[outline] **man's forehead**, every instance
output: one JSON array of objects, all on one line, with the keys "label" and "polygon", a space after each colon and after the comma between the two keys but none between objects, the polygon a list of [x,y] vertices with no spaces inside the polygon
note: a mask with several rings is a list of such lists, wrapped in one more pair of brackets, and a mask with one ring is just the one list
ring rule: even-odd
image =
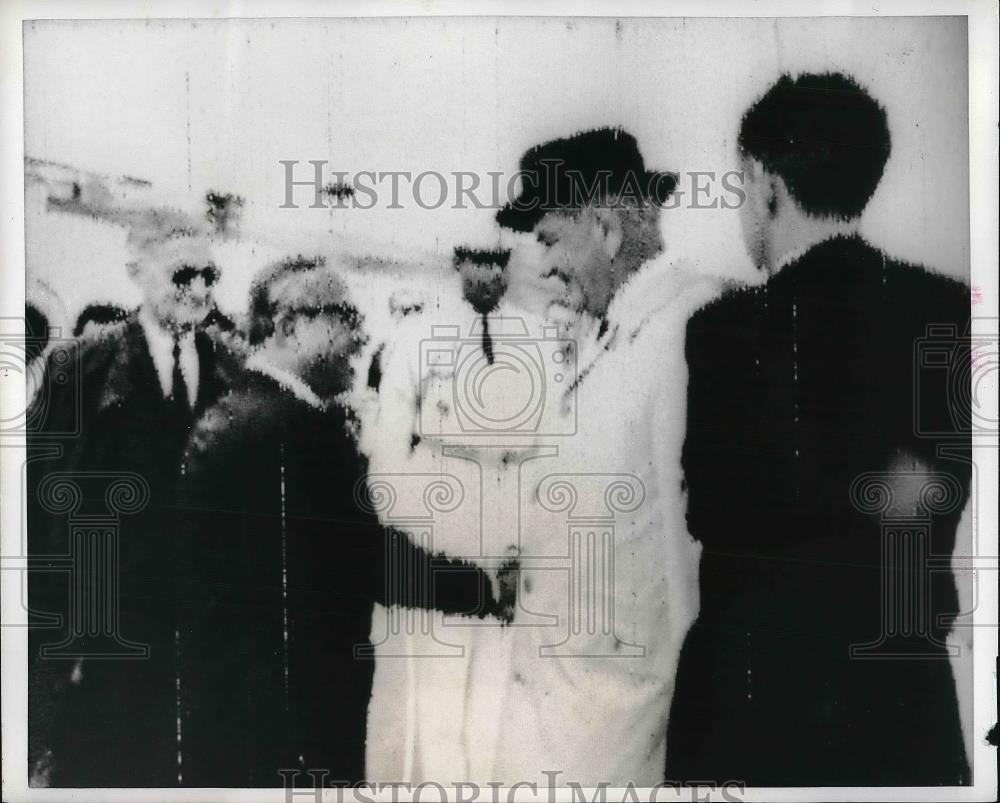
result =
[{"label": "man's forehead", "polygon": [[288,309],[323,307],[329,305],[346,303],[348,299],[348,289],[343,279],[329,270],[315,270],[306,272],[293,272],[280,278],[271,285],[269,295],[271,302]]},{"label": "man's forehead", "polygon": [[582,223],[589,224],[595,219],[606,218],[613,213],[628,214],[651,209],[651,205],[636,198],[626,195],[611,195],[583,206],[548,211],[540,219],[535,227],[535,231],[544,230],[556,230],[576,225]]},{"label": "man's forehead", "polygon": [[570,208],[568,209],[554,210],[545,213],[535,226],[535,230],[550,230],[562,228],[579,222],[583,217],[585,210],[584,208]]},{"label": "man's forehead", "polygon": [[497,262],[479,261],[468,259],[463,259],[457,263],[459,270],[469,272],[469,271],[488,272],[502,272],[505,268]]}]

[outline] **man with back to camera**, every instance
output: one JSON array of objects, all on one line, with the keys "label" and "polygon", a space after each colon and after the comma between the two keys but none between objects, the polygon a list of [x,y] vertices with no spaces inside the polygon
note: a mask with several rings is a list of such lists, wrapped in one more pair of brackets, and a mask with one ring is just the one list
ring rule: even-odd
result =
[{"label": "man with back to camera", "polygon": [[104,492],[85,478],[128,473],[137,475],[149,486],[150,499],[143,509],[124,517],[120,526],[118,620],[113,637],[129,643],[125,652],[132,654],[137,644],[149,649],[146,659],[111,657],[69,659],[42,656],[39,650],[59,644],[72,615],[68,576],[61,572],[35,571],[28,582],[31,610],[62,615],[63,630],[35,627],[29,632],[31,690],[29,700],[32,784],[59,786],[171,786],[178,783],[176,665],[178,483],[182,472],[182,452],[192,423],[230,384],[242,366],[240,357],[201,327],[214,306],[212,289],[219,275],[207,234],[190,217],[175,209],[157,208],[135,216],[126,240],[128,277],[142,290],[142,305],[124,320],[83,336],[76,344],[79,370],[52,391],[38,443],[49,442],[48,434],[72,431],[68,421],[79,416],[79,435],[61,439],[62,456],[28,463],[29,553],[40,558],[70,554],[67,516],[50,513],[38,496],[45,478],[58,471],[81,476],[82,510],[99,511]]},{"label": "man with back to camera", "polygon": [[[860,217],[880,181],[891,147],[885,110],[851,78],[834,73],[783,76],[744,115],[739,136],[747,195],[742,221],[747,250],[768,279],[764,285],[731,292],[691,317],[685,351],[690,373],[684,462],[690,533],[703,544],[700,572],[701,612],[684,645],[670,720],[666,778],[679,781],[739,780],[753,786],[962,784],[970,781],[959,721],[955,687],[944,644],[949,617],[959,610],[953,574],[907,565],[891,565],[894,579],[926,588],[927,632],[915,628],[903,647],[906,659],[871,651],[883,626],[881,530],[879,515],[862,511],[852,499],[852,484],[865,472],[884,472],[897,510],[921,512],[925,501],[916,490],[926,477],[955,488],[953,504],[933,517],[927,553],[950,558],[970,479],[969,440],[949,424],[949,398],[915,374],[916,343],[933,323],[950,325],[960,338],[967,330],[971,310],[966,285],[885,256],[858,235]],[[923,437],[913,419],[916,404],[933,432],[956,432],[956,438]],[[938,449],[947,442],[958,459]]]}]

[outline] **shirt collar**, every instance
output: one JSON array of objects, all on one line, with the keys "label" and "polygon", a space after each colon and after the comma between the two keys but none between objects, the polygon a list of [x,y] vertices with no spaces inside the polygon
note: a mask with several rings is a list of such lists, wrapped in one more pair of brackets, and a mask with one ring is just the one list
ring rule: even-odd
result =
[{"label": "shirt collar", "polygon": [[698,275],[688,267],[662,255],[645,263],[616,292],[609,307],[606,324],[602,329],[597,323],[589,330],[590,336],[584,340],[587,348],[581,348],[581,358],[578,363],[578,379],[576,385],[580,384],[598,361],[607,353],[620,347],[622,343],[631,343],[651,320],[668,313],[668,308],[677,303],[682,295],[690,293],[689,303],[706,303],[718,290],[719,280]]},{"label": "shirt collar", "polygon": [[672,301],[677,291],[677,277],[680,271],[666,256],[662,254],[656,258],[645,263],[618,289],[609,307],[608,315],[609,328],[622,327],[630,331],[637,330],[649,317]]},{"label": "shirt collar", "polygon": [[844,231],[834,231],[821,238],[788,252],[780,259],[771,275],[775,275],[790,264],[799,260],[806,254],[816,248],[828,244],[837,239],[848,239],[857,236],[857,231],[849,229]]},{"label": "shirt collar", "polygon": [[[174,336],[157,322],[144,304],[139,309],[137,316],[145,337],[148,349],[156,371],[164,397],[169,397],[173,389]],[[178,339],[181,351],[181,367],[192,405],[197,397],[198,387],[198,362],[193,330],[188,330]]]},{"label": "shirt collar", "polygon": [[262,351],[256,351],[246,361],[246,368],[269,377],[291,393],[299,400],[319,410],[326,410],[326,404],[302,379],[285,369],[266,359]]}]

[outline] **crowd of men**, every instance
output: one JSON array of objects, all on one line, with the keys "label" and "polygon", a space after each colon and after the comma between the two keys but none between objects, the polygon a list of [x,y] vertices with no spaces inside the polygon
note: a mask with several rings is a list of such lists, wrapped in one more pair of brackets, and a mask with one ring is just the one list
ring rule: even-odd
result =
[{"label": "crowd of men", "polygon": [[[72,353],[51,354],[46,371],[69,371],[63,383],[47,383],[28,470],[30,576],[29,764],[34,785],[280,787],[284,770],[323,769],[332,780],[543,781],[547,770],[584,785],[738,780],[760,786],[961,784],[971,780],[944,638],[958,606],[953,575],[938,571],[930,578],[927,630],[907,629],[910,659],[862,660],[855,649],[883,635],[883,532],[879,516],[851,501],[856,477],[882,471],[898,507],[924,505],[912,477],[944,478],[960,490],[953,506],[935,512],[928,551],[950,556],[970,480],[969,445],[945,389],[917,380],[913,349],[932,324],[968,329],[969,301],[965,285],[881,254],[857,234],[890,153],[889,123],[882,107],[848,76],[783,76],[744,116],[738,142],[745,178],[742,220],[747,248],[765,281],[730,289],[679,268],[666,258],[659,222],[675,176],[647,170],[635,138],[619,128],[575,133],[529,150],[519,168],[539,178],[496,215],[498,226],[520,235],[513,250],[456,247],[454,283],[413,299],[388,297],[385,330],[366,321],[339,270],[321,258],[293,257],[271,266],[253,281],[244,332],[219,324],[212,243],[196,220],[163,208],[132,221],[127,272],[143,293],[138,310],[82,326]],[[67,573],[65,557],[115,510],[94,479],[135,478],[149,501],[122,512],[103,565]],[[510,360],[536,358],[544,387],[518,385]],[[425,611],[431,626],[397,632],[390,624],[401,610]],[[558,181],[606,179],[597,195],[545,183]],[[398,515],[411,502],[435,509],[432,538],[424,518]],[[917,587],[925,568],[905,562],[895,568]],[[518,394],[542,391],[537,416]],[[83,489],[68,507],[60,479]],[[914,427],[915,394],[928,427]],[[432,349],[445,329],[457,343]],[[487,381],[461,371],[479,364]]]}]

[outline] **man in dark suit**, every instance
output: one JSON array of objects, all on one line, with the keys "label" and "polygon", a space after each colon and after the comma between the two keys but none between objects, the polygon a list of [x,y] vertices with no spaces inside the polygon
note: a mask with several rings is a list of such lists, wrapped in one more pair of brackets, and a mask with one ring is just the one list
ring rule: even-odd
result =
[{"label": "man in dark suit", "polygon": [[282,770],[297,785],[313,786],[308,770],[329,771],[329,781],[359,782],[365,779],[366,722],[374,669],[367,651],[374,603],[437,608],[454,613],[510,617],[510,604],[496,603],[487,575],[471,566],[433,556],[413,545],[405,534],[384,530],[367,497],[367,462],[357,451],[354,419],[338,398],[353,385],[351,361],[362,345],[359,315],[349,301],[343,281],[319,261],[300,258],[276,265],[255,283],[251,299],[250,341],[253,348],[244,377],[196,424],[188,451],[184,501],[193,526],[184,528],[190,606],[181,633],[184,785],[254,787],[283,785]]},{"label": "man in dark suit", "polygon": [[[62,384],[50,383],[41,429],[29,436],[29,450],[57,442],[61,453],[55,458],[28,462],[29,550],[37,569],[28,580],[31,611],[61,615],[63,628],[33,627],[29,635],[31,687],[29,721],[33,783],[60,786],[168,786],[178,782],[176,598],[177,496],[184,447],[192,422],[228,388],[242,361],[219,340],[211,337],[199,326],[213,308],[212,287],[218,276],[207,237],[183,213],[159,208],[136,218],[128,236],[128,274],[142,289],[143,302],[136,312],[75,342],[73,359],[57,353],[46,370],[60,373]],[[112,593],[100,626],[113,632],[65,639],[82,612],[73,590],[64,572],[50,571],[72,554],[70,531],[72,516],[117,516],[105,486],[126,475],[137,498],[149,491],[146,506],[120,518],[116,560],[84,582],[107,583]],[[79,489],[79,506],[65,510],[52,482],[62,476]],[[120,586],[115,593],[112,577],[116,563]]]},{"label": "man in dark suit", "polygon": [[[965,285],[891,258],[866,243],[857,233],[858,219],[879,182],[891,147],[885,112],[862,88],[842,74],[784,76],[745,114],[739,139],[747,179],[743,221],[747,248],[769,278],[764,285],[731,292],[693,315],[685,345],[689,371],[687,434],[683,452],[690,534],[701,542],[700,614],[683,647],[669,725],[666,776],[673,781],[740,780],[754,786],[963,784],[970,782],[945,636],[959,604],[951,571],[929,572],[919,553],[950,559],[970,477],[970,442],[958,402],[917,371],[917,346],[932,324],[950,325],[957,355],[971,314]],[[857,494],[864,476],[878,477],[895,513],[928,523],[930,534],[909,534],[912,560],[893,560],[883,519]],[[892,633],[898,613],[892,583],[917,618]],[[925,492],[934,485],[951,488],[948,503],[936,504]]]}]

